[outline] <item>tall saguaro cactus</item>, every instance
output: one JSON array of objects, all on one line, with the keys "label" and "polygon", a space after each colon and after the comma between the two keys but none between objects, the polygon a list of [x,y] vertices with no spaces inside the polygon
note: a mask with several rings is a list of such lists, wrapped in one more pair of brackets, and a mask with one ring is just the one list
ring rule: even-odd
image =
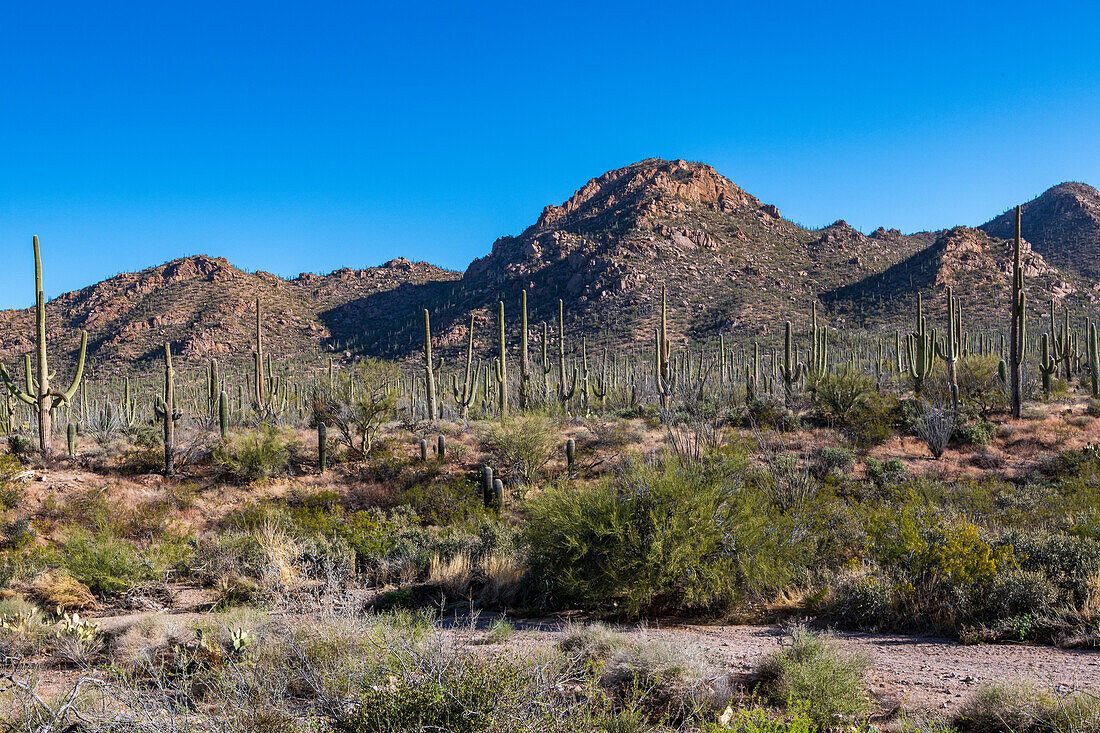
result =
[{"label": "tall saguaro cactus", "polygon": [[563,301],[559,298],[558,307],[558,325],[559,329],[558,360],[559,381],[558,398],[564,407],[573,397],[576,391],[577,371],[574,365],[571,383],[567,389],[566,382],[565,350],[564,308]]},{"label": "tall saguaro cactus", "polygon": [[1013,275],[1011,299],[1011,334],[1009,348],[1008,374],[1010,391],[1011,413],[1014,418],[1020,418],[1022,413],[1022,363],[1026,340],[1026,320],[1024,282],[1021,255],[1021,206],[1015,208],[1015,227],[1013,265]]},{"label": "tall saguaro cactus", "polygon": [[436,420],[440,415],[437,402],[435,373],[441,370],[443,363],[441,358],[438,363],[433,363],[431,340],[429,311],[424,308],[423,313],[424,337],[424,350],[426,397],[429,420]]},{"label": "tall saguaro cactus", "polygon": [[937,332],[934,327],[930,334],[927,329],[926,319],[923,314],[923,303],[922,296],[918,292],[917,330],[907,335],[906,347],[909,367],[909,376],[914,382],[914,393],[917,397],[921,396],[925,379],[931,374],[935,364],[936,352]]},{"label": "tall saguaro cactus", "polygon": [[499,354],[496,366],[496,375],[498,383],[498,394],[500,418],[502,422],[507,418],[508,408],[508,399],[506,357],[505,322],[504,302],[499,300],[498,331],[498,344]]},{"label": "tall saguaro cactus", "polygon": [[949,285],[947,289],[948,309],[948,327],[946,337],[934,346],[938,357],[945,362],[947,369],[947,377],[954,410],[958,409],[959,394],[957,376],[957,364],[960,353],[960,346],[962,333],[961,324],[961,307],[958,299],[953,296],[952,289]]},{"label": "tall saguaro cactus", "polygon": [[461,391],[457,383],[457,376],[454,377],[453,392],[456,405],[460,408],[461,419],[467,420],[469,412],[469,407],[472,403],[476,392],[477,375],[473,371],[474,332],[475,318],[471,312],[468,335],[467,354],[464,380]]},{"label": "tall saguaro cactus", "polygon": [[36,354],[37,378],[32,374],[31,359],[28,354],[25,360],[24,388],[19,388],[4,366],[0,364],[0,374],[9,392],[24,403],[38,409],[39,448],[44,460],[49,461],[52,457],[52,428],[51,411],[60,405],[69,403],[78,391],[83,374],[87,343],[87,332],[82,330],[76,367],[73,379],[66,391],[59,391],[50,388],[51,375],[47,364],[46,342],[45,302],[39,241],[36,234],[33,239],[36,300],[35,310],[36,320]]},{"label": "tall saguaro cactus", "polygon": [[1093,397],[1100,397],[1100,349],[1098,349],[1098,339],[1097,328],[1095,324],[1089,323],[1087,340],[1088,342],[1088,359],[1091,384],[1091,393]]},{"label": "tall saguaro cactus", "polygon": [[262,313],[259,296],[255,300],[256,322],[255,327],[255,350],[254,359],[255,363],[254,380],[254,393],[257,405],[263,404],[265,398],[266,382],[264,371],[264,361],[262,331]]},{"label": "tall saguaro cactus", "polygon": [[529,344],[527,298],[527,292],[524,288],[521,292],[521,335],[519,396],[521,409],[526,409],[530,407],[531,399],[530,391],[531,387],[531,376],[529,360]]},{"label": "tall saguaro cactus", "polygon": [[662,286],[660,325],[655,334],[655,384],[663,407],[668,407],[670,400],[675,376],[673,371],[670,367],[670,344],[667,333],[667,287]]},{"label": "tall saguaro cactus", "polygon": [[172,365],[170,343],[164,343],[165,369],[164,395],[158,397],[154,406],[154,413],[157,419],[163,420],[164,457],[165,461],[165,475],[171,478],[174,474],[175,426],[175,421],[182,416],[176,411],[175,396],[174,371]]}]

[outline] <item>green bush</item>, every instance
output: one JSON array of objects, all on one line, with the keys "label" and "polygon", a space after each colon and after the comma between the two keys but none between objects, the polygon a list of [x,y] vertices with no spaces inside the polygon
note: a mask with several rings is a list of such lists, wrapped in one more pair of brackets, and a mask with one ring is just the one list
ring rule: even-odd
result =
[{"label": "green bush", "polygon": [[213,453],[214,463],[228,476],[241,483],[251,483],[278,475],[286,470],[293,450],[299,445],[293,434],[270,425],[265,425],[256,429],[233,433],[224,441],[215,446]]},{"label": "green bush", "polygon": [[421,520],[440,526],[459,524],[484,517],[486,513],[480,480],[468,475],[452,477],[442,477],[438,480],[415,481],[399,489],[394,500],[399,504],[409,506]]},{"label": "green bush", "polygon": [[843,427],[850,425],[860,409],[878,393],[873,377],[851,364],[844,364],[838,370],[816,380],[813,387],[813,401],[822,415],[831,425]]},{"label": "green bush", "polygon": [[561,601],[630,616],[653,610],[690,612],[728,610],[741,591],[757,589],[789,580],[789,547],[779,538],[782,533],[769,525],[763,492],[749,491],[747,461],[716,465],[696,463],[683,464],[669,457],[655,462],[629,464],[615,478],[596,487],[565,485],[546,489],[527,505],[528,520],[524,528],[530,565]]},{"label": "green bush", "polygon": [[843,447],[827,446],[819,451],[817,459],[817,472],[821,477],[832,475],[844,475],[854,466],[855,458],[851,450]]},{"label": "green bush", "polygon": [[797,627],[792,633],[790,646],[771,655],[756,669],[755,676],[757,689],[771,704],[780,705],[803,702],[811,718],[821,729],[831,729],[837,726],[838,720],[858,718],[868,712],[870,705],[864,687],[864,677],[870,661],[862,655],[844,653],[832,637],[812,632],[803,627]]},{"label": "green bush", "polygon": [[72,528],[61,539],[61,550],[55,558],[56,564],[68,570],[72,577],[83,583],[94,593],[109,595],[126,591],[141,581],[153,579],[152,569],[144,561],[142,554],[132,543],[115,537],[107,533],[93,534],[84,529]]},{"label": "green bush", "polygon": [[996,434],[997,428],[996,424],[980,418],[973,421],[964,422],[956,426],[956,437],[962,444],[983,447],[988,446]]},{"label": "green bush", "polygon": [[12,454],[0,455],[0,516],[15,508],[23,501],[23,490],[18,477],[22,472],[22,467],[18,459]]},{"label": "green bush", "polygon": [[493,424],[487,430],[485,436],[485,447],[497,460],[498,469],[507,470],[520,484],[529,485],[537,480],[542,470],[559,447],[560,441],[556,423],[551,419],[535,413],[526,413],[516,417],[512,417],[500,424]]}]

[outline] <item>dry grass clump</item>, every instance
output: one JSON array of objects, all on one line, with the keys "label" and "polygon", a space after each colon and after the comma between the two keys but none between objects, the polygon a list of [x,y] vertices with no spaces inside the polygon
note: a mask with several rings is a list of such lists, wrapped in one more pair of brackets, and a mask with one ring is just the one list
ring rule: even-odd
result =
[{"label": "dry grass clump", "polygon": [[66,571],[61,569],[52,569],[44,572],[37,576],[30,586],[35,597],[42,601],[47,607],[61,609],[65,611],[84,611],[91,610],[97,607],[97,601],[87,586],[74,578]]},{"label": "dry grass clump", "polygon": [[1089,733],[1100,729],[1100,698],[1094,695],[1058,695],[1026,683],[986,685],[967,701],[956,716],[955,722],[963,733]]}]

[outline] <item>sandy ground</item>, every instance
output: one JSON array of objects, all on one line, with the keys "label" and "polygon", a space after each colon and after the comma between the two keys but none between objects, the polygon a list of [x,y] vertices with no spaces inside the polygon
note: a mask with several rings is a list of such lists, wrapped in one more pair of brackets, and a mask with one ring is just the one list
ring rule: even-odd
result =
[{"label": "sandy ground", "polygon": [[[942,638],[838,632],[837,636],[845,648],[866,653],[871,661],[868,690],[878,701],[882,712],[900,707],[909,712],[925,711],[942,713],[954,710],[983,683],[1027,681],[1065,693],[1100,694],[1100,652],[1027,645],[963,645]],[[678,645],[699,645],[736,675],[748,674],[763,657],[786,643],[787,632],[779,626],[686,626],[625,628],[623,632]],[[521,649],[555,644],[560,639],[562,624],[556,621],[516,622],[517,633],[509,644]]]}]

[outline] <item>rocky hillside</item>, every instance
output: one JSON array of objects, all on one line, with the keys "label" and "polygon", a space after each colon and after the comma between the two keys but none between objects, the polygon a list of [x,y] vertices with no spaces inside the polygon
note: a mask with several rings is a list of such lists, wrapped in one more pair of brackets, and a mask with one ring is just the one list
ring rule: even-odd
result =
[{"label": "rocky hillside", "polygon": [[[804,324],[812,302],[819,301],[834,324],[893,328],[909,322],[916,291],[938,293],[951,284],[962,297],[970,320],[975,324],[1003,322],[1010,253],[1002,216],[981,228],[907,234],[883,227],[865,235],[840,220],[817,231],[801,227],[702,163],[649,159],[592,179],[561,205],[550,205],[522,234],[500,238],[462,274],[399,258],[378,267],[285,279],[265,272],[247,273],[218,258],[192,256],[135,274],[124,274],[56,299],[49,304],[50,325],[63,349],[75,350],[79,328],[89,330],[91,362],[101,369],[137,362],[149,364],[165,340],[186,360],[213,357],[244,362],[251,354],[253,300],[260,297],[265,313],[265,339],[282,358],[328,350],[402,357],[418,350],[422,339],[421,307],[432,311],[433,335],[442,354],[462,348],[472,312],[480,343],[491,340],[497,301],[505,301],[510,333],[517,329],[520,290],[528,289],[531,326],[556,320],[558,298],[564,301],[571,337],[647,343],[657,320],[661,286],[668,286],[673,336],[679,340],[715,338],[718,333],[774,339],[787,319]],[[1096,308],[1100,284],[1088,274],[1100,259],[1081,254],[1097,244],[1097,192],[1081,184],[1062,184],[1025,206],[1024,233],[1035,246],[1025,254],[1031,304],[1038,314],[1052,296],[1076,309]],[[0,312],[0,357],[8,361],[31,348],[31,310]],[[941,298],[931,297],[930,312],[935,315]]]},{"label": "rocky hillside", "polygon": [[[325,276],[304,274],[290,281],[266,272],[246,273],[221,258],[196,255],[139,272],[122,274],[75,292],[65,293],[48,303],[48,327],[54,344],[65,352],[77,349],[80,329],[88,330],[90,363],[102,368],[157,359],[164,342],[172,342],[174,351],[186,359],[217,357],[227,361],[250,359],[256,297],[261,301],[266,340],[286,357],[337,347],[354,336],[370,316],[372,300],[385,293],[387,307],[399,307],[406,289],[426,283],[443,283],[459,275],[425,263],[396,259],[377,267],[360,270],[341,269]],[[33,347],[33,309],[0,311],[0,357],[9,362]],[[339,315],[339,309],[349,309],[361,316],[358,320]]]},{"label": "rocky hillside", "polygon": [[[1085,183],[1067,182],[1051,188],[1035,199],[1022,205],[1021,228],[1023,237],[1032,243],[1036,251],[1053,265],[1094,280],[1100,280],[1100,192]],[[1012,238],[1014,229],[1014,210],[1010,210],[983,225],[981,229],[995,237]]]},{"label": "rocky hillside", "polygon": [[[1013,241],[991,237],[980,229],[957,227],[938,234],[930,246],[917,252],[881,273],[821,295],[822,300],[836,318],[870,326],[909,323],[915,311],[916,292],[940,294],[950,286],[961,297],[968,322],[976,325],[1003,322],[1007,314],[1012,271]],[[1045,313],[1051,298],[1076,310],[1094,310],[1097,303],[1096,295],[1088,280],[1053,267],[1027,240],[1022,240],[1022,255],[1029,309],[1038,318]],[[934,317],[945,317],[945,299],[932,297],[927,300],[927,312]]]}]

